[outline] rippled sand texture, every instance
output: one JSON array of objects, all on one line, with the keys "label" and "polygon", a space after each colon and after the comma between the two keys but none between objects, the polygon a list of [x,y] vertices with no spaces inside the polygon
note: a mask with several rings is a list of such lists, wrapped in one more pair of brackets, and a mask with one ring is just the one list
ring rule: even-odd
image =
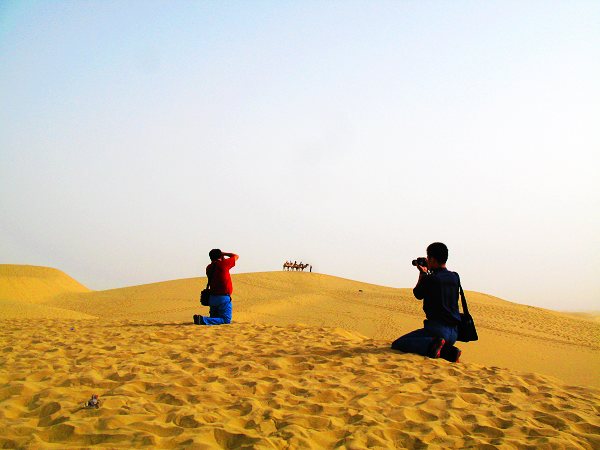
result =
[{"label": "rippled sand texture", "polygon": [[[389,351],[387,342],[365,338],[355,333],[333,328],[241,324],[219,327],[202,327],[165,321],[27,320],[1,320],[0,339],[0,447],[91,446],[128,448],[134,446],[196,448],[287,448],[331,447],[434,448],[600,448],[600,391],[593,388],[567,386],[555,379],[469,363],[457,364]],[[102,401],[100,409],[82,409],[81,404],[96,392]]]}]

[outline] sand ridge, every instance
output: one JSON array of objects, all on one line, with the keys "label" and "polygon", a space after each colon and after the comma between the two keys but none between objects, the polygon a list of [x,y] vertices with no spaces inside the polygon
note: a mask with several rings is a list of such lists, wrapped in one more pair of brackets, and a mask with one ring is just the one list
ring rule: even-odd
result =
[{"label": "sand ridge", "polygon": [[0,264],[0,318],[21,318],[40,319],[45,318],[89,319],[95,318],[94,314],[89,314],[69,308],[62,308],[45,304],[61,295],[86,293],[91,291],[86,287],[63,272],[52,268],[36,266]]},{"label": "sand ridge", "polygon": [[[295,325],[236,324],[220,327],[201,327],[171,321],[93,320],[58,320],[36,322],[25,320],[2,320],[0,343],[0,447],[86,447],[94,445],[113,448],[147,447],[162,448],[305,448],[341,446],[347,448],[379,447],[384,448],[598,448],[600,444],[600,390],[567,385],[553,378],[470,363],[456,364],[390,351],[387,342],[366,338],[355,332],[340,329]],[[81,409],[81,405],[93,393],[99,394],[102,403],[100,409]]]},{"label": "sand ridge", "polygon": [[21,301],[29,303],[42,303],[52,299],[61,294],[72,293],[80,293],[89,292],[89,289],[65,273],[57,269],[46,267],[26,265],[20,265],[0,264],[0,300],[4,300]]}]

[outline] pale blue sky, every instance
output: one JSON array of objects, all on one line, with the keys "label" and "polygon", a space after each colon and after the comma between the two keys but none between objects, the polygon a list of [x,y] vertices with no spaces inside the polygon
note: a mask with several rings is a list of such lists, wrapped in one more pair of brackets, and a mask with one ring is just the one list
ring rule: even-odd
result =
[{"label": "pale blue sky", "polygon": [[288,258],[312,262],[316,271],[390,286],[411,287],[417,276],[409,260],[424,254],[427,244],[440,239],[450,247],[449,267],[460,272],[466,288],[485,292],[514,301],[559,309],[582,310],[600,309],[599,253],[600,199],[598,178],[600,133],[600,2],[501,1],[157,2],[62,2],[2,1],[0,13],[0,262],[46,265],[62,269],[94,290],[201,275],[210,248],[218,247],[241,254],[237,272],[276,270]]}]

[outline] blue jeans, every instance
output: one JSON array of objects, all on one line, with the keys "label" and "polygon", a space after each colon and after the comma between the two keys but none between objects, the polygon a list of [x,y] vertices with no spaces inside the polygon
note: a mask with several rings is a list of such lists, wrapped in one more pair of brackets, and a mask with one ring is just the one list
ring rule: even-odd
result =
[{"label": "blue jeans", "polygon": [[397,350],[407,353],[415,353],[420,355],[427,356],[433,341],[440,337],[445,339],[446,345],[451,346],[456,342],[458,335],[457,327],[447,325],[442,323],[429,320],[424,320],[424,328],[413,331],[397,339],[392,343],[391,348]]},{"label": "blue jeans", "polygon": [[211,317],[201,316],[200,319],[200,324],[207,325],[214,325],[227,324],[231,323],[232,317],[232,306],[231,297],[228,295],[210,295],[209,303],[210,307],[209,313]]}]

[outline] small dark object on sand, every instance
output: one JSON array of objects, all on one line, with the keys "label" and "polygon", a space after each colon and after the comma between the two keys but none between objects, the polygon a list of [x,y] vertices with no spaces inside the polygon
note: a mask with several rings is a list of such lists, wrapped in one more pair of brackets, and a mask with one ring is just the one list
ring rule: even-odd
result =
[{"label": "small dark object on sand", "polygon": [[100,404],[100,402],[97,394],[93,394],[91,398],[91,399],[84,403],[84,407],[87,408],[99,408]]}]

